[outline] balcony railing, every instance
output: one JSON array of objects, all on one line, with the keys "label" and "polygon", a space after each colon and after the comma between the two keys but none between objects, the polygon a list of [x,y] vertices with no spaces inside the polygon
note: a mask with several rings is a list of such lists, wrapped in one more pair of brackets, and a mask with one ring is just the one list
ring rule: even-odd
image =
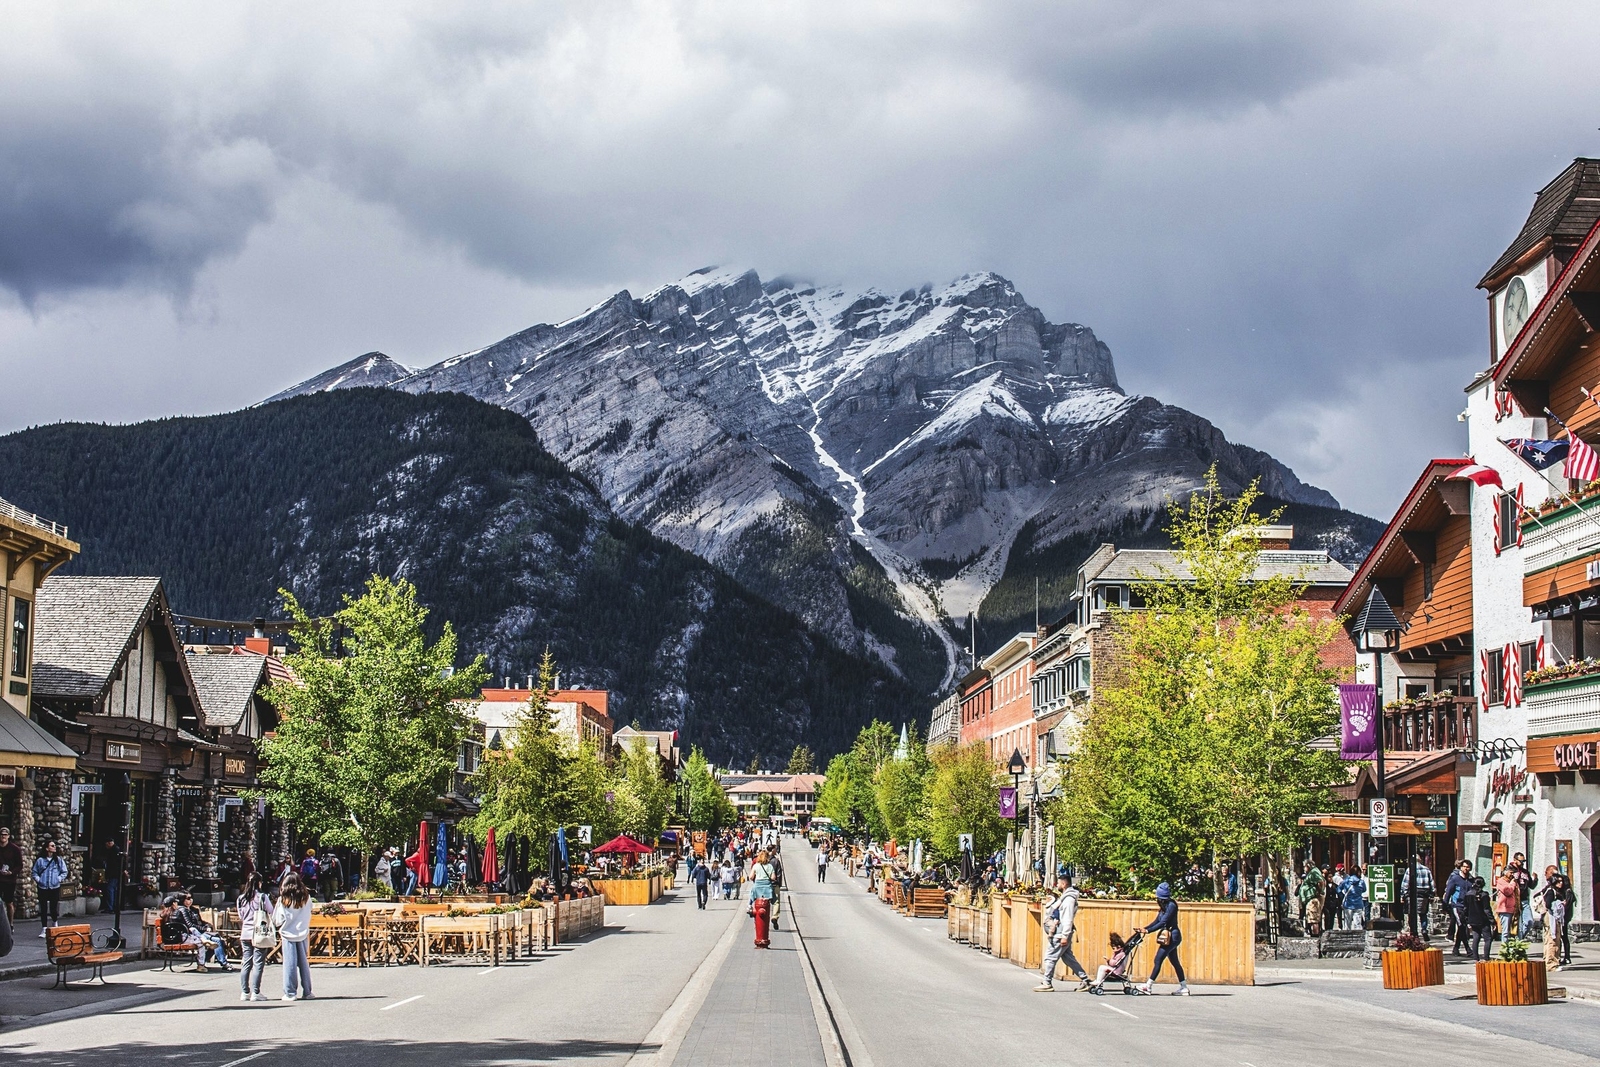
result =
[{"label": "balcony railing", "polygon": [[1528,735],[1542,736],[1600,730],[1600,673],[1589,673],[1561,679],[1525,684],[1524,699],[1527,711]]},{"label": "balcony railing", "polygon": [[4,499],[0,499],[0,517],[6,517],[23,524],[41,529],[64,539],[68,539],[68,527],[64,524],[57,523],[43,518],[33,513],[22,510]]},{"label": "balcony railing", "polygon": [[1384,749],[1391,751],[1428,752],[1455,749],[1475,749],[1477,741],[1477,702],[1474,698],[1442,697],[1396,707],[1392,705],[1384,709]]},{"label": "balcony railing", "polygon": [[1521,522],[1524,574],[1531,574],[1570,560],[1600,551],[1600,497],[1592,497],[1575,506],[1570,505],[1537,518],[1525,517]]}]

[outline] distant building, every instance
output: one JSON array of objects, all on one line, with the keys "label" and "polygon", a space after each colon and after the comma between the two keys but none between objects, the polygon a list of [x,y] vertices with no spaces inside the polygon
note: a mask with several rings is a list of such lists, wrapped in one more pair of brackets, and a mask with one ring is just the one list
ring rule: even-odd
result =
[{"label": "distant building", "polygon": [[931,717],[926,743],[928,747],[959,743],[961,727],[960,712],[961,703],[959,694],[953,692],[936,706]]},{"label": "distant building", "polygon": [[[591,742],[599,746],[602,752],[609,750],[613,737],[613,725],[608,712],[608,690],[558,689],[550,693],[548,701],[556,732],[575,743]],[[514,747],[515,742],[516,720],[531,698],[532,689],[485,688],[477,701],[467,701],[467,710],[484,726],[486,746],[490,749]]]},{"label": "distant building", "polygon": [[820,774],[758,774],[723,775],[721,782],[731,801],[741,815],[755,816],[759,814],[760,799],[764,795],[774,796],[779,802],[782,816],[810,815],[815,809],[817,795],[826,776]]},{"label": "distant building", "polygon": [[613,747],[620,752],[628,748],[636,737],[644,739],[647,745],[655,749],[662,763],[663,773],[669,780],[675,780],[682,764],[681,754],[677,744],[677,733],[673,731],[662,731],[640,730],[630,726],[616,731],[612,737]]}]

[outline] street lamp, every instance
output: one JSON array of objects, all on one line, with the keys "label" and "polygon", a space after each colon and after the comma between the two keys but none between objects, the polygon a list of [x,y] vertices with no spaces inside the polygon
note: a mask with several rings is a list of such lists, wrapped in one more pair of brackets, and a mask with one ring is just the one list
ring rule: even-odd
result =
[{"label": "street lamp", "polygon": [[[1375,680],[1376,752],[1377,791],[1380,798],[1387,799],[1385,765],[1385,720],[1382,669],[1383,657],[1398,649],[1402,626],[1381,591],[1374,585],[1365,604],[1352,623],[1351,630],[1355,638],[1358,651],[1373,655]],[[1388,841],[1383,837],[1380,849],[1380,859],[1388,861]],[[1413,876],[1412,896],[1415,889]],[[1415,925],[1414,911],[1411,922]]]},{"label": "street lamp", "polygon": [[1027,769],[1026,763],[1019,748],[1015,748],[1010,758],[1007,769],[1014,781],[1013,790],[1013,838],[1014,846],[1020,846],[1020,779]]}]

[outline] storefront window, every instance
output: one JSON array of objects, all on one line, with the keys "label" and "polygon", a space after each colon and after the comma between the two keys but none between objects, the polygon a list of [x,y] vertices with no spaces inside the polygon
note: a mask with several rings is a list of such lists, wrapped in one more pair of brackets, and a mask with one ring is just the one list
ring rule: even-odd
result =
[{"label": "storefront window", "polygon": [[30,602],[19,598],[13,599],[11,674],[21,677],[27,677],[29,645],[28,636],[30,620]]}]

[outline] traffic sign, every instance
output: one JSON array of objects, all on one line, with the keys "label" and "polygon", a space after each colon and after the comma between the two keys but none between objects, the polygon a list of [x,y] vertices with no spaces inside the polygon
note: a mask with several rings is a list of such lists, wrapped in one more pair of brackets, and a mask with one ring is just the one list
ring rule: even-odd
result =
[{"label": "traffic sign", "polygon": [[1369,835],[1376,838],[1387,838],[1389,831],[1389,812],[1388,803],[1385,798],[1374,798],[1371,802],[1369,811],[1370,821]]},{"label": "traffic sign", "polygon": [[1375,865],[1368,866],[1369,902],[1373,904],[1388,904],[1395,902],[1395,869],[1393,865]]}]

